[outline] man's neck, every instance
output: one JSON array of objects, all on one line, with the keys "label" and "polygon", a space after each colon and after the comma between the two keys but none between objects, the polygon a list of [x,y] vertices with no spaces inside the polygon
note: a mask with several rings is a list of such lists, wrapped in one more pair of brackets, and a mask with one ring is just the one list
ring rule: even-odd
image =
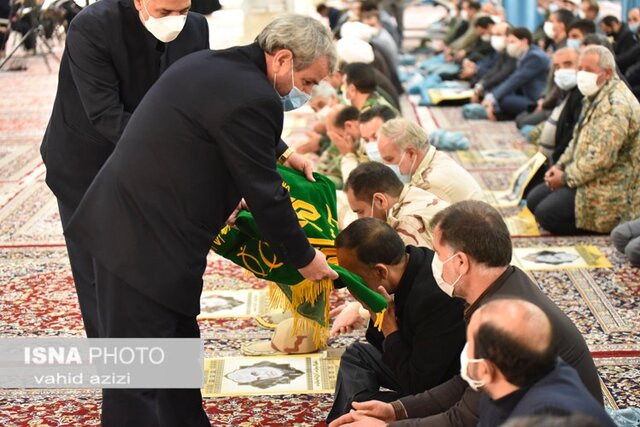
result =
[{"label": "man's neck", "polygon": [[466,294],[464,297],[466,302],[470,305],[474,304],[481,295],[505,272],[508,267],[496,267],[494,268],[480,268],[473,276],[473,283],[469,286]]},{"label": "man's neck", "polygon": [[356,93],[351,101],[352,106],[356,107],[358,110],[362,110],[366,102],[370,95],[371,94],[361,93]]},{"label": "man's neck", "polygon": [[398,291],[402,277],[407,268],[409,261],[410,257],[408,253],[405,253],[402,260],[396,265],[391,267],[392,273],[395,276],[394,279],[397,277],[397,281],[392,279],[392,283],[397,283],[391,288],[389,293],[392,294]]}]

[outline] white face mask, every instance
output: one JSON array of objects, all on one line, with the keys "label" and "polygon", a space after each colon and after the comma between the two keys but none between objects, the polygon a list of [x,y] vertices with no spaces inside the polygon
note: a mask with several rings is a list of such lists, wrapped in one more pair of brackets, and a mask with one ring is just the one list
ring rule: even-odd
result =
[{"label": "white face mask", "polygon": [[584,71],[577,71],[577,84],[578,88],[583,95],[588,97],[592,96],[597,93],[600,88],[597,84],[598,74],[590,72]]},{"label": "white face mask", "polygon": [[491,39],[491,44],[494,50],[495,50],[499,52],[503,52],[505,50],[506,44],[506,38],[503,36],[492,36]]},{"label": "white face mask", "polygon": [[555,35],[555,32],[553,27],[553,23],[549,22],[551,21],[546,21],[544,24],[543,29],[546,36],[551,39],[554,39]]},{"label": "white face mask", "polygon": [[481,38],[482,41],[489,42],[491,41],[491,35],[487,34],[488,35],[482,35]]},{"label": "white face mask", "polygon": [[508,43],[506,47],[506,51],[508,55],[514,58],[519,58],[522,54],[523,53],[521,48],[517,43],[511,42],[513,43]]},{"label": "white face mask", "polygon": [[466,343],[461,353],[460,358],[461,371],[460,372],[461,377],[465,380],[474,391],[477,391],[486,384],[481,380],[476,380],[471,378],[468,373],[468,367],[469,363],[478,363],[483,361],[485,359],[469,359],[467,353],[468,343]]},{"label": "white face mask", "polygon": [[145,1],[142,0],[143,7],[148,16],[148,19],[142,23],[150,33],[161,42],[168,43],[175,40],[184,27],[188,15],[183,15],[175,16],[173,15],[160,18],[156,18],[151,15],[148,10]]},{"label": "white face mask", "polygon": [[463,9],[460,13],[460,15],[461,19],[466,20],[470,19],[469,18],[469,16],[468,11],[464,10]]},{"label": "white face mask", "polygon": [[328,105],[326,105],[316,113],[316,118],[323,123],[326,122],[327,117],[331,110],[331,107]]},{"label": "white face mask", "polygon": [[576,87],[577,83],[577,71],[574,69],[559,69],[554,72],[554,81],[559,88],[563,90],[570,90]]},{"label": "white face mask", "polygon": [[443,266],[457,255],[457,252],[443,262],[441,262],[437,254],[434,253],[432,264],[432,273],[438,285],[444,293],[451,297],[453,297],[455,286],[461,278],[462,274],[460,274],[456,280],[451,284],[445,281],[442,276],[443,272]]}]

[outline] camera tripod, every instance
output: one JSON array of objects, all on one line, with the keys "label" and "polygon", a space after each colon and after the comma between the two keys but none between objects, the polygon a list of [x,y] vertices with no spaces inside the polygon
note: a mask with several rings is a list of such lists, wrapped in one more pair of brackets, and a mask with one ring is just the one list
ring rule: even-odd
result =
[{"label": "camera tripod", "polygon": [[[54,52],[45,35],[45,31],[44,26],[40,19],[42,11],[41,5],[35,5],[31,11],[31,27],[27,33],[25,33],[19,43],[15,46],[13,48],[0,63],[0,70],[10,60],[20,47],[24,47],[30,36],[35,36],[36,42],[34,46],[34,52],[33,56],[38,56],[42,57],[49,72],[53,71],[49,63],[48,56],[51,55],[59,62],[60,60]],[[11,25],[8,25],[7,33],[4,37],[8,37],[11,31]],[[41,43],[44,47],[43,51],[39,46]]]}]

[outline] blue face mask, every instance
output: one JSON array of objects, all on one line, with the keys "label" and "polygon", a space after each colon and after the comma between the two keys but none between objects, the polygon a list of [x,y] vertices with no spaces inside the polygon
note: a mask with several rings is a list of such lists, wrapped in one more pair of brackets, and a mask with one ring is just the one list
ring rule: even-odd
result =
[{"label": "blue face mask", "polygon": [[366,143],[365,144],[365,149],[366,153],[370,160],[370,161],[381,162],[382,162],[382,159],[379,153],[377,142],[368,142]]},{"label": "blue face mask", "polygon": [[[406,154],[406,150],[402,155],[398,164],[388,164],[387,166],[392,169],[392,170],[398,177],[403,184],[407,184],[410,183],[411,179],[411,172],[408,174],[402,174],[400,170],[400,166],[399,166],[403,159],[405,154]],[[414,164],[416,159],[414,157],[410,170],[413,169]]]},{"label": "blue face mask", "polygon": [[631,32],[634,33],[638,32],[639,26],[640,28],[640,23],[633,23],[635,24],[630,24],[628,25]]},{"label": "blue face mask", "polygon": [[[286,112],[294,110],[299,108],[306,104],[311,98],[311,96],[302,91],[295,86],[294,82],[293,65],[291,70],[292,74],[292,89],[288,94],[284,96],[280,96],[284,111]],[[274,90],[275,88],[276,80],[276,76],[274,76]]]},{"label": "blue face mask", "polygon": [[582,42],[582,40],[580,39],[567,39],[566,41],[567,47],[573,48],[577,50],[580,50]]}]

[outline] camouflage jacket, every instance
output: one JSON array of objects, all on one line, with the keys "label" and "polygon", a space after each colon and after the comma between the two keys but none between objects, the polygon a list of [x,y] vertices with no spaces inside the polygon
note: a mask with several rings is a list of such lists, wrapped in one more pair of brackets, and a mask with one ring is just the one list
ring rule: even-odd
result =
[{"label": "camouflage jacket", "polygon": [[433,239],[430,221],[435,214],[449,206],[449,203],[443,200],[431,193],[414,186],[406,184],[397,202],[393,205],[388,214],[387,218],[387,222],[399,235],[406,245],[421,246],[433,249]]},{"label": "camouflage jacket", "polygon": [[566,150],[556,163],[565,170],[564,179],[568,187],[577,189],[575,205],[576,225],[579,228],[608,234],[618,223],[640,216],[640,204],[638,188],[640,157],[640,105],[623,81],[614,76],[591,100],[586,97],[583,101],[582,113],[574,131],[573,138]]}]

